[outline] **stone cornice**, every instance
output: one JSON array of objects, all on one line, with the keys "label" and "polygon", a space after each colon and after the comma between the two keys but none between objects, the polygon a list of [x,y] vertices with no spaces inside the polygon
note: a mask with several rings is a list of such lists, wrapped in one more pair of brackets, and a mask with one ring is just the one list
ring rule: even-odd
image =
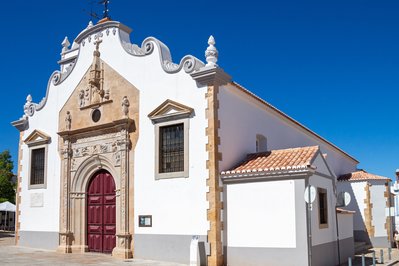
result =
[{"label": "stone cornice", "polygon": [[24,117],[16,121],[11,122],[11,125],[15,127],[15,128],[21,132],[24,131],[29,128],[29,122],[27,118]]},{"label": "stone cornice", "polygon": [[71,137],[75,137],[79,135],[83,135],[88,133],[93,134],[97,134],[95,133],[104,130],[109,130],[117,132],[118,131],[123,128],[129,131],[130,132],[134,132],[136,129],[134,120],[129,118],[125,118],[123,119],[122,119],[103,124],[88,127],[74,130],[66,130],[58,132],[56,133],[60,136],[66,139],[70,138]]},{"label": "stone cornice", "polygon": [[210,86],[217,85],[223,85],[228,83],[231,82],[231,76],[226,73],[223,69],[217,66],[213,65],[214,66],[206,66],[192,73],[191,72],[191,77],[195,80],[201,85],[205,86],[206,85]]},{"label": "stone cornice", "polygon": [[274,171],[265,171],[245,173],[235,174],[221,175],[222,182],[225,184],[239,183],[256,182],[266,181],[279,180],[288,179],[305,178],[311,176],[316,172],[313,168],[309,167],[309,168],[298,169],[294,170]]}]

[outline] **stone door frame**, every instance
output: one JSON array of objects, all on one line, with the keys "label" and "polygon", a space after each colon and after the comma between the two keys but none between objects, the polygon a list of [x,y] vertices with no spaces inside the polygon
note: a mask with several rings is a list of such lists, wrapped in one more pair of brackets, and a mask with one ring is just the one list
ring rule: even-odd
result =
[{"label": "stone door frame", "polygon": [[131,148],[130,139],[130,132],[134,131],[134,121],[128,118],[117,121],[101,126],[101,128],[89,128],[71,131],[69,130],[57,133],[60,135],[61,170],[61,192],[60,215],[60,243],[57,251],[64,253],[88,252],[87,239],[87,215],[86,210],[87,206],[87,190],[91,177],[99,170],[103,169],[108,171],[114,178],[116,189],[116,246],[112,253],[113,256],[124,259],[132,257],[132,251],[131,247],[132,235],[129,230],[129,152]]}]

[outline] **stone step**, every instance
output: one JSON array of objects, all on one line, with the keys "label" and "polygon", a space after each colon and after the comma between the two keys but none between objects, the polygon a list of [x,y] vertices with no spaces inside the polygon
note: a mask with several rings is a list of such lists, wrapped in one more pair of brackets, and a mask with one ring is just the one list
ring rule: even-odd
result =
[{"label": "stone step", "polygon": [[355,254],[357,254],[367,250],[371,248],[372,247],[371,245],[366,243],[367,242],[355,242],[354,244]]}]

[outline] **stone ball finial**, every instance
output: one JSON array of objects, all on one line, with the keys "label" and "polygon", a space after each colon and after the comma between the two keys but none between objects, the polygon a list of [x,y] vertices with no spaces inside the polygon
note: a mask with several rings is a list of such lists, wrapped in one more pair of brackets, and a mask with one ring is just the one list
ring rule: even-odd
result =
[{"label": "stone ball finial", "polygon": [[207,62],[206,66],[217,66],[218,56],[218,52],[215,46],[214,46],[216,42],[215,41],[214,37],[211,35],[208,40],[208,46],[205,52],[206,62]]},{"label": "stone ball finial", "polygon": [[24,105],[24,113],[28,116],[33,116],[34,112],[35,112],[36,108],[34,103],[32,103],[32,96],[29,94],[26,99],[26,103]]}]

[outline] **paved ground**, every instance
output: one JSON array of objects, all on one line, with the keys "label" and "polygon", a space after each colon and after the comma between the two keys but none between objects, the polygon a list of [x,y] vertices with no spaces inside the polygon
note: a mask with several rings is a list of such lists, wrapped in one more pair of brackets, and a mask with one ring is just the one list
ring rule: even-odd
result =
[{"label": "paved ground", "polygon": [[[182,266],[185,264],[180,264],[156,261],[134,259],[124,260],[114,259],[109,255],[93,253],[77,254],[61,254],[53,251],[14,246],[14,235],[0,231],[0,265],[52,265],[57,266],[100,265],[116,265],[151,266]],[[397,265],[399,266],[399,249],[392,249],[391,260],[388,257],[388,249],[384,249],[384,263],[381,263],[380,258],[380,249],[372,249],[364,253],[366,266],[373,265],[373,250],[375,251],[376,259],[376,265],[380,266]],[[362,266],[362,254],[357,254],[352,262],[352,266]],[[341,264],[345,266],[349,264]]]},{"label": "paved ground", "polygon": [[361,266],[362,264],[362,256],[364,253],[365,261],[365,265],[373,265],[373,250],[375,253],[375,265],[399,265],[399,250],[395,248],[391,248],[391,259],[389,259],[388,250],[387,248],[383,248],[383,262],[385,263],[382,263],[380,254],[381,248],[374,248],[359,254],[356,254],[355,258],[352,262],[352,266]]},{"label": "paved ground", "polygon": [[0,231],[0,265],[48,265],[61,266],[96,265],[118,265],[151,266],[182,266],[185,264],[180,264],[156,261],[135,259],[123,260],[112,258],[110,255],[93,253],[77,254],[61,254],[54,251],[36,249],[16,246],[14,244],[14,236]]}]

